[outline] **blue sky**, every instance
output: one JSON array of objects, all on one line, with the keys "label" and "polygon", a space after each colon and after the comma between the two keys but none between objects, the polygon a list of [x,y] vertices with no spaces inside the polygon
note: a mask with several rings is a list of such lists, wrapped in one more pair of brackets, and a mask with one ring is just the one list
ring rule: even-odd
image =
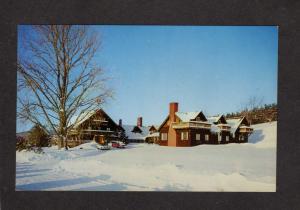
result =
[{"label": "blue sky", "polygon": [[203,110],[205,114],[212,115],[238,111],[250,96],[264,97],[264,103],[272,103],[277,102],[277,74],[278,52],[278,27],[271,26],[244,27],[240,26],[228,27],[223,26],[217,27],[199,26],[93,26],[93,30],[100,32],[102,44],[94,60],[105,69],[106,75],[112,78],[108,85],[115,90],[114,98],[104,105],[105,110],[116,122],[121,118],[124,124],[135,124],[137,116],[142,116],[145,125],[160,124],[167,115],[169,102],[175,101],[179,103],[179,111],[198,111]]}]

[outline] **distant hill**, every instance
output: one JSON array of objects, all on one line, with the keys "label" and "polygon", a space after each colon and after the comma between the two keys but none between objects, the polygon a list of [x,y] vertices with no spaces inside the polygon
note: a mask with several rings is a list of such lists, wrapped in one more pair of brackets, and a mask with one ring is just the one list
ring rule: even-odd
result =
[{"label": "distant hill", "polygon": [[258,107],[255,108],[251,110],[246,110],[248,109],[238,112],[234,113],[230,113],[226,114],[226,118],[232,118],[237,117],[246,116],[248,120],[249,120],[251,124],[256,124],[274,121],[278,121],[277,120],[278,113],[277,104],[265,104],[264,106]]},{"label": "distant hill", "polygon": [[16,136],[19,136],[25,138],[28,136],[30,131],[26,131],[17,133],[16,132]]}]

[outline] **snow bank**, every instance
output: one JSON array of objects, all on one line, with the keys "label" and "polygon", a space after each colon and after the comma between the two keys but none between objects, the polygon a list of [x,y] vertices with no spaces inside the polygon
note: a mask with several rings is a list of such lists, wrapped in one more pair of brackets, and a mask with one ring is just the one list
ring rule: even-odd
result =
[{"label": "snow bank", "polygon": [[254,125],[254,132],[249,139],[249,143],[243,144],[211,145],[201,145],[193,147],[168,147],[144,144],[130,144],[124,149],[114,149],[106,151],[98,150],[98,145],[92,142],[77,146],[68,151],[58,150],[54,147],[46,148],[44,154],[36,154],[32,152],[17,152],[17,169],[16,190],[86,190],[111,191],[115,190],[152,191],[247,191],[274,192],[276,188],[276,122]]},{"label": "snow bank", "polygon": [[249,143],[251,143],[260,148],[272,148],[276,147],[277,143],[277,121],[275,122],[265,123],[261,124],[257,124],[252,126],[254,130],[254,131],[251,136],[250,134],[249,140]]}]

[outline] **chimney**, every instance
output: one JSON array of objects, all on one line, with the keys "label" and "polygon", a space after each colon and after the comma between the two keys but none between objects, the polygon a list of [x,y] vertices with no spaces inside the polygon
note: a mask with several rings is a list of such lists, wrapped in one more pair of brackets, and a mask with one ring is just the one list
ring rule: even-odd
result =
[{"label": "chimney", "polygon": [[142,117],[138,117],[137,120],[137,126],[142,127]]},{"label": "chimney", "polygon": [[169,112],[169,117],[171,122],[175,122],[176,116],[175,118],[175,113],[178,112],[178,103],[176,102],[172,102],[170,103]]},{"label": "chimney", "polygon": [[122,119],[119,119],[119,126],[122,127]]}]

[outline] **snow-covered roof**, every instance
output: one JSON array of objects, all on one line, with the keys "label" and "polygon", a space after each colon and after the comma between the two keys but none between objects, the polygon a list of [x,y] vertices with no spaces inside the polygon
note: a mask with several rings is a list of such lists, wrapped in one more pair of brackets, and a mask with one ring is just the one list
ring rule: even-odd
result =
[{"label": "snow-covered roof", "polygon": [[198,116],[200,112],[199,111],[197,112],[177,112],[175,113],[177,117],[178,117],[184,122],[188,122],[194,119]]},{"label": "snow-covered roof", "polygon": [[218,120],[223,116],[221,115],[217,116],[215,116],[207,117],[208,122],[213,123],[220,121]]},{"label": "snow-covered roof", "polygon": [[155,132],[153,133],[146,136],[147,137],[159,137],[159,132]]},{"label": "snow-covered roof", "polygon": [[142,132],[140,133],[136,132],[132,132],[132,130],[137,126],[135,125],[124,125],[121,127],[123,127],[125,131],[125,135],[129,138],[127,139],[145,139],[149,133],[149,128],[145,126],[138,126],[138,127]]},{"label": "snow-covered roof", "polygon": [[[74,128],[76,128],[85,121],[91,117],[95,114],[100,111],[110,119],[113,123],[117,125],[110,117],[103,109],[95,109],[97,110],[92,110],[85,112],[82,113],[79,117],[78,119],[78,115],[76,115],[72,116],[68,124],[68,126],[74,125],[73,129]],[[75,122],[75,126],[74,124]]]},{"label": "snow-covered roof", "polygon": [[231,133],[235,133],[236,131],[243,119],[243,117],[241,118],[227,119],[226,122],[227,120],[227,125],[228,123],[231,127]]},{"label": "snow-covered roof", "polygon": [[[88,112],[83,112],[79,117],[78,119],[78,115],[76,115],[72,116],[69,122],[69,126],[74,125],[72,124],[76,123],[74,126],[75,129],[77,127],[86,120],[90,118],[91,116],[95,114],[97,110],[92,110]],[[77,123],[76,121],[77,119]]]},{"label": "snow-covered roof", "polygon": [[158,125],[150,125],[152,126],[148,126],[149,131],[151,127],[153,127],[157,130],[158,130],[160,126]]}]

